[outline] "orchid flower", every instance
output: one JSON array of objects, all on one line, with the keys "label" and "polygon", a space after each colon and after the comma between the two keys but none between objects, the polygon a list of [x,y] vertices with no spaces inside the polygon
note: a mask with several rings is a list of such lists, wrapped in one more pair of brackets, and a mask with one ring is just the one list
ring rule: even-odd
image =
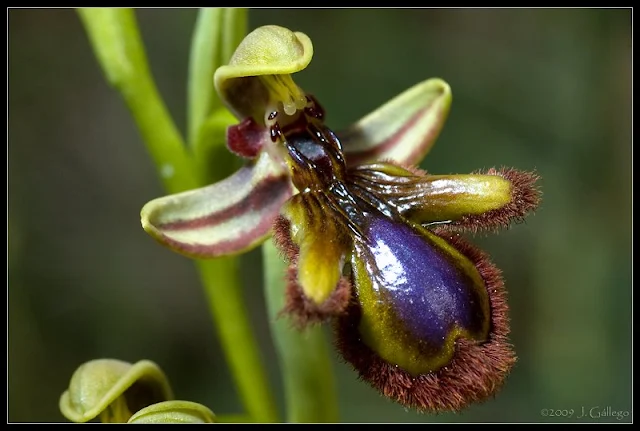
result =
[{"label": "orchid flower", "polygon": [[203,188],[154,199],[142,207],[142,227],[161,244],[189,257],[210,258],[249,251],[272,235],[288,266],[285,312],[299,327],[328,320],[334,323],[337,349],[368,383],[389,398],[420,411],[454,411],[493,395],[503,382],[516,358],[508,339],[508,308],[500,272],[484,254],[461,237],[460,233],[504,228],[534,210],[539,200],[535,173],[500,168],[466,175],[431,175],[416,167],[433,145],[449,112],[452,91],[442,79],[430,79],[413,86],[345,130],[334,132],[326,125],[324,110],[315,98],[296,85],[291,75],[308,67],[314,51],[307,35],[276,26],[263,26],[248,34],[227,64],[216,70],[213,84],[224,103],[239,122],[227,129],[227,148],[247,160],[244,166],[229,178]]},{"label": "orchid flower", "polygon": [[104,423],[215,423],[215,414],[205,406],[198,403],[173,399],[173,393],[166,376],[156,363],[148,360],[142,360],[133,364],[115,359],[101,358],[84,363],[76,370],[70,380],[69,387],[60,397],[59,406],[63,415],[72,422],[83,423],[98,419]]}]

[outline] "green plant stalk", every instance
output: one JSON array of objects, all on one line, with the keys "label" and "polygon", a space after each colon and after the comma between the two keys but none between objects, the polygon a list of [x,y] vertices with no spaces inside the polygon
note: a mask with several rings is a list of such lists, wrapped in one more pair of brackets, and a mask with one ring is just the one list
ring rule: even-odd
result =
[{"label": "green plant stalk", "polygon": [[253,337],[246,337],[252,333],[248,319],[236,319],[229,325],[231,316],[246,316],[246,308],[241,293],[238,266],[238,260],[232,257],[224,257],[211,260],[196,260],[200,275],[207,294],[210,308],[214,317],[218,334],[224,346],[234,346],[225,350],[230,367],[239,388],[251,388],[251,390],[242,391],[240,395],[251,416],[258,422],[274,422],[278,421],[276,407],[268,387],[268,380],[260,361],[260,353]]},{"label": "green plant stalk", "polygon": [[117,8],[80,8],[78,12],[89,38],[94,51],[106,75],[108,82],[119,90],[133,116],[165,188],[170,194],[197,187],[197,181],[191,170],[192,162],[181,137],[170,116],[158,92],[150,72],[133,10]]},{"label": "green plant stalk", "polygon": [[226,146],[226,136],[224,132],[230,126],[239,122],[226,108],[219,108],[211,114],[201,126],[195,144],[192,148],[192,152],[201,182],[207,184],[211,184],[231,175],[242,166],[244,160],[232,153]]},{"label": "green plant stalk", "polygon": [[247,415],[216,415],[216,421],[219,423],[254,423],[253,418]]},{"label": "green plant stalk", "polygon": [[213,74],[218,66],[227,63],[247,32],[247,19],[248,12],[246,8],[201,8],[198,14],[192,38],[190,57],[188,86],[187,91],[188,144],[192,147],[196,145],[199,138],[201,129],[210,114],[222,107],[222,103],[213,86]]},{"label": "green plant stalk", "polygon": [[218,106],[214,106],[220,103],[213,86],[213,76],[221,55],[220,49],[222,34],[222,20],[224,9],[220,8],[201,8],[198,13],[192,39],[190,56],[187,95],[187,130],[188,144],[193,148],[198,138],[200,130],[208,115]]},{"label": "green plant stalk", "polygon": [[[168,193],[175,193],[200,186],[195,165],[157,90],[150,72],[133,10],[117,8],[77,9],[93,49],[110,84],[119,90],[132,114],[165,188]],[[270,393],[267,378],[259,358],[259,350],[242,301],[234,257],[222,259],[196,262],[210,302],[210,307],[223,348],[245,407],[254,420],[261,422],[277,421],[275,405]]]},{"label": "green plant stalk", "polygon": [[248,11],[247,8],[224,8],[223,11],[222,30],[222,37],[225,42],[221,51],[221,60],[222,64],[228,63],[235,50],[247,34]]},{"label": "green plant stalk", "polygon": [[286,264],[270,239],[262,245],[264,268],[264,278],[265,294],[272,334],[280,362],[280,367],[284,381],[287,422],[303,423],[338,422],[338,406],[334,376],[328,344],[325,335],[320,326],[315,326],[301,331],[293,328],[286,317],[278,319],[278,314],[283,307],[285,299],[284,288],[284,279]]}]

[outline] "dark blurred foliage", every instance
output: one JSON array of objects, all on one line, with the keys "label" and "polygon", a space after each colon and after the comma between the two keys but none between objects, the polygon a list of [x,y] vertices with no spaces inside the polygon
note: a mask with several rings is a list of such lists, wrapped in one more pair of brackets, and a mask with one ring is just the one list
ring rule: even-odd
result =
[{"label": "dark blurred foliage", "polygon": [[[504,233],[474,238],[504,271],[512,309],[513,340],[520,360],[497,398],[456,415],[418,415],[386,400],[357,379],[356,374],[335,357],[342,420],[360,422],[506,421],[549,422],[560,419],[541,416],[540,409],[575,409],[595,407],[631,411],[631,11],[599,9],[259,9],[250,11],[250,28],[274,23],[307,33],[314,41],[314,61],[296,80],[303,88],[316,95],[328,111],[328,124],[337,130],[343,127],[410,86],[428,77],[440,76],[451,84],[455,100],[444,131],[422,167],[434,173],[465,173],[493,166],[510,166],[539,172],[545,199],[536,214]],[[123,100],[105,82],[74,10],[12,9],[8,11],[8,184],[8,421],[64,421],[56,405],[76,366],[92,358],[111,357],[132,361],[148,357],[163,366],[180,398],[201,402],[221,414],[242,411],[215,335],[199,281],[191,261],[157,245],[140,227],[139,210],[145,202],[162,194],[160,183]],[[142,9],[137,13],[155,79],[179,127],[184,130],[188,52],[196,9]],[[259,252],[242,256],[246,298],[276,393],[282,401],[282,387],[264,312]],[[617,421],[607,416],[591,421]]]}]

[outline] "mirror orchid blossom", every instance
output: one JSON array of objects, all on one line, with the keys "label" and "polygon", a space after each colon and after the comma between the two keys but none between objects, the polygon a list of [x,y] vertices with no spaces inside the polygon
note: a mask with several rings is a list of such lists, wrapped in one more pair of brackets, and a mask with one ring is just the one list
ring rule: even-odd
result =
[{"label": "mirror orchid blossom", "polygon": [[510,169],[494,169],[466,175],[431,175],[416,167],[434,143],[449,112],[452,91],[442,79],[430,79],[415,85],[345,130],[334,133],[326,124],[324,110],[315,98],[297,86],[290,75],[307,67],[314,52],[308,36],[277,26],[263,26],[248,34],[227,64],[217,70],[214,77],[215,89],[239,122],[226,130],[229,150],[246,159],[245,166],[227,179],[203,188],[154,199],[145,205],[141,214],[143,228],[162,244],[189,257],[208,258],[245,252],[271,236],[288,263],[285,313],[299,326],[330,320],[334,324],[337,349],[368,383],[389,398],[420,411],[458,411],[472,402],[485,400],[499,389],[516,359],[509,341],[508,308],[501,274],[485,254],[466,241],[460,233],[502,229],[535,209],[541,196],[536,186],[537,174]]}]

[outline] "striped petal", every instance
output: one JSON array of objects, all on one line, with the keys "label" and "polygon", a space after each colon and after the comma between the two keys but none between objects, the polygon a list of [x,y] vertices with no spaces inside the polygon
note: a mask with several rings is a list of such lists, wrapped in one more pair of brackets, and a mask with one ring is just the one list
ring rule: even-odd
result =
[{"label": "striped petal", "polygon": [[250,163],[225,180],[203,188],[159,198],[151,201],[144,206],[141,212],[142,227],[159,242],[180,253],[191,257],[204,258],[235,254],[246,251],[257,245],[269,236],[272,224],[282,205],[294,192],[285,167],[275,161],[265,152],[260,155],[254,162]]},{"label": "striped petal", "polygon": [[416,85],[407,90],[347,129],[338,134],[344,146],[347,162],[352,166],[377,160],[392,160],[403,165],[417,164],[428,152],[434,143],[447,117],[451,102],[451,91],[449,85],[441,79],[433,78]]}]

